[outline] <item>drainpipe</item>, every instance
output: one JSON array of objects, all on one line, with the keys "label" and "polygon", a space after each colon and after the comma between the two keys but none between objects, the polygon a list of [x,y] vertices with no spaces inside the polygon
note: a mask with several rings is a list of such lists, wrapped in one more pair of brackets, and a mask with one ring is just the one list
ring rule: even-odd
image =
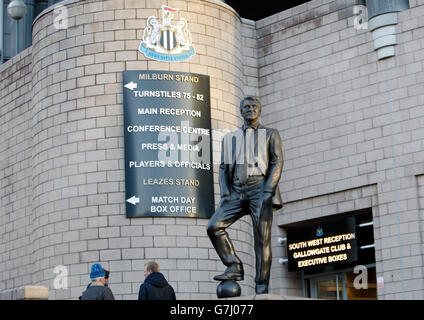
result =
[{"label": "drainpipe", "polygon": [[376,50],[379,60],[390,57],[395,56],[395,46],[397,43],[396,26],[398,22],[398,17],[397,12],[409,9],[409,0],[366,0],[366,5],[368,12],[368,25],[369,29],[372,33],[374,44],[374,50]]}]

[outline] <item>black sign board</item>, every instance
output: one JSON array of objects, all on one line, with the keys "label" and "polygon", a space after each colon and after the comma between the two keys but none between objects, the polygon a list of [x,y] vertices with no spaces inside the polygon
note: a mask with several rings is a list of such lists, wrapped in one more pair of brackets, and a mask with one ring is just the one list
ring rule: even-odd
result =
[{"label": "black sign board", "polygon": [[356,240],[356,229],[354,217],[349,217],[316,224],[308,226],[289,228],[287,231],[287,242],[288,264],[289,271],[299,271],[304,270],[309,271],[315,269],[326,269],[350,264],[358,259]]},{"label": "black sign board", "polygon": [[209,76],[190,73],[151,70],[149,71],[123,71],[123,80],[125,159],[126,217],[164,216],[210,218],[214,210],[210,107],[210,97]]}]

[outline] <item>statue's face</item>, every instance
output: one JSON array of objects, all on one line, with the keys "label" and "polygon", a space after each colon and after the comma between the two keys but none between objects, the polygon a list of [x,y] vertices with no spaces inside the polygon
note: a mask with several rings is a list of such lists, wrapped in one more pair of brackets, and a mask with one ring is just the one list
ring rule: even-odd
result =
[{"label": "statue's face", "polygon": [[150,22],[151,25],[154,26],[158,24],[158,23],[156,19],[152,17],[149,22]]},{"label": "statue's face", "polygon": [[244,100],[240,109],[241,114],[244,120],[251,122],[256,121],[259,117],[261,113],[261,105],[252,100]]}]

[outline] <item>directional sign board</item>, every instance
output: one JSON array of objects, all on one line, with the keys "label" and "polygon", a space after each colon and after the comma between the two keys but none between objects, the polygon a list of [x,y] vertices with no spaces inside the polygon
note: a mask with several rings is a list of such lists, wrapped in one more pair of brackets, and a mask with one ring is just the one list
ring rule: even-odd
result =
[{"label": "directional sign board", "polygon": [[125,161],[126,217],[166,216],[208,218],[214,213],[214,199],[211,140],[210,97],[209,76],[189,73],[165,71],[123,71]]}]

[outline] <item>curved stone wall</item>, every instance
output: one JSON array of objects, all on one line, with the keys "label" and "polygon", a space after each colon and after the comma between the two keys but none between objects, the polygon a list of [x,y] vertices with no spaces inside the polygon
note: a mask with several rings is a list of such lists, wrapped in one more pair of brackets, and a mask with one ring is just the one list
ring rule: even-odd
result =
[{"label": "curved stone wall", "polygon": [[[175,288],[178,299],[204,299],[215,298],[216,284],[211,277],[224,269],[206,234],[207,219],[173,218],[126,218],[125,213],[122,84],[122,70],[166,70],[198,73],[210,75],[212,129],[234,129],[239,122],[238,104],[243,95],[243,76],[241,19],[230,7],[218,1],[158,1],[120,0],[104,1],[64,1],[68,14],[68,29],[58,30],[54,27],[54,13],[51,9],[44,12],[35,20],[33,28],[32,111],[33,161],[32,176],[33,200],[32,215],[33,233],[32,237],[33,247],[32,263],[34,267],[33,282],[49,287],[51,299],[77,298],[89,283],[89,269],[92,263],[99,262],[111,271],[111,287],[117,299],[136,299],[140,285],[144,279],[144,263],[150,260],[158,261],[163,272]],[[168,63],[149,60],[137,51],[148,16],[160,17],[162,4],[181,9],[178,14],[188,21],[196,53],[188,62]],[[240,257],[245,263],[246,279],[242,283],[243,294],[253,294],[254,263],[250,220],[243,218],[229,230]],[[65,264],[69,271],[69,290],[53,289],[54,267]],[[213,159],[219,159],[220,151],[219,134],[213,136]],[[215,199],[219,201],[218,167],[215,163]]]}]

